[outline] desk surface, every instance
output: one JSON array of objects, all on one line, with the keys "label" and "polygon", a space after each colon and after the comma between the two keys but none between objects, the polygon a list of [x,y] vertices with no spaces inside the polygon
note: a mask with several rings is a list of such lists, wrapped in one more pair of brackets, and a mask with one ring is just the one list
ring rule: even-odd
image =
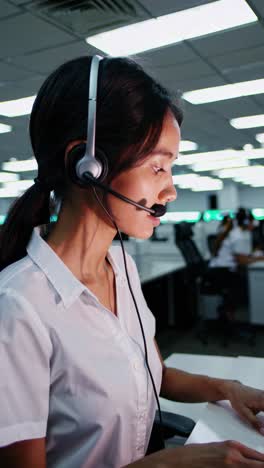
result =
[{"label": "desk surface", "polygon": [[[211,377],[228,378],[232,378],[231,374],[231,370],[237,358],[220,356],[184,354],[173,354],[165,360],[165,364],[169,367],[173,367],[187,372],[206,375]],[[160,402],[162,410],[168,411],[190,417],[197,422],[201,417],[208,403],[186,403],[174,402],[160,397]]]},{"label": "desk surface", "polygon": [[264,269],[264,261],[260,261],[253,263],[248,266],[249,270],[253,270],[258,269],[256,270],[263,269]]},{"label": "desk surface", "polygon": [[[228,379],[235,379],[241,381],[242,383],[262,389],[264,388],[264,359],[260,358],[240,356],[236,357],[230,357],[207,355],[179,354],[173,354],[165,360],[165,364],[169,367],[173,367],[182,370],[193,373]],[[187,416],[196,421],[200,419],[208,403],[180,403],[160,398],[161,408],[166,411],[169,411]]]},{"label": "desk surface", "polygon": [[143,283],[156,279],[174,272],[182,269],[186,266],[184,260],[165,260],[159,257],[153,257],[150,259],[142,258],[141,261],[136,261],[141,281]]}]

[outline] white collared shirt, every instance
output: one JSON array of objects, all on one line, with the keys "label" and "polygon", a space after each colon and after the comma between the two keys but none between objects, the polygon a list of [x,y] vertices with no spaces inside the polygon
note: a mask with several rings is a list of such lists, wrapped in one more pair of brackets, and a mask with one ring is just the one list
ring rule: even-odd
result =
[{"label": "white collared shirt", "polygon": [[237,267],[237,263],[235,259],[235,255],[243,254],[244,255],[250,255],[251,251],[251,235],[250,231],[241,229],[238,225],[237,227],[233,228],[228,235],[224,240],[218,252],[217,256],[212,258],[210,262],[210,267],[223,267],[228,268],[235,271]]},{"label": "white collared shirt", "polygon": [[[77,279],[39,234],[39,229],[35,228],[27,249],[28,255],[1,272],[0,281],[0,447],[22,440],[46,437],[47,461],[48,468],[119,468],[144,456],[149,441],[156,405],[152,384],[146,368],[142,334],[134,305],[127,284],[121,247],[110,247],[108,258],[114,270],[116,282],[117,316],[105,308],[91,291]],[[126,253],[130,281],[140,313],[146,337],[150,366],[158,394],[160,390],[162,370],[160,361],[154,344],[155,320],[144,299],[136,266],[131,257]]]}]

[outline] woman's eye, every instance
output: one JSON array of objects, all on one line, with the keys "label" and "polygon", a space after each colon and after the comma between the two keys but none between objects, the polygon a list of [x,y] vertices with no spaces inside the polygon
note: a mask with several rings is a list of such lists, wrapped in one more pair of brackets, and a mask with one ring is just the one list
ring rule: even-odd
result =
[{"label": "woman's eye", "polygon": [[156,166],[153,167],[155,173],[164,172],[164,169],[160,167]]}]

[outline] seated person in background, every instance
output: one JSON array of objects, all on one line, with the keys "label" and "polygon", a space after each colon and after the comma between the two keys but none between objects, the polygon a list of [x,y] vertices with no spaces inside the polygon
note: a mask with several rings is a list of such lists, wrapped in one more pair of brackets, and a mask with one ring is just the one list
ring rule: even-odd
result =
[{"label": "seated person in background", "polygon": [[[244,208],[240,208],[236,215],[236,226],[232,228],[231,222],[226,223],[225,229],[220,233],[216,243],[216,253],[210,262],[209,267],[215,270],[218,280],[222,287],[227,288],[225,307],[226,318],[233,319],[235,310],[240,301],[247,302],[247,278],[244,266],[260,260],[264,260],[264,256],[257,256],[252,255],[251,228],[251,222],[249,214]],[[244,297],[241,296],[243,292]]]},{"label": "seated person in background", "polygon": [[208,236],[208,225],[209,224],[204,221],[204,213],[201,213],[201,216],[198,222],[196,222],[193,226],[193,239],[200,253],[205,260],[208,260],[210,257],[210,252],[208,246],[207,240]]},{"label": "seated person in background", "polygon": [[[249,216],[247,212],[244,208],[240,208],[237,213],[236,218],[236,227],[230,229],[230,221],[223,232],[227,233],[224,239],[214,258],[210,262],[210,267],[223,267],[228,268],[232,271],[237,271],[238,267],[242,265],[247,265],[258,260],[250,253],[252,252],[251,243],[251,231],[250,227],[251,225]],[[263,261],[264,257],[260,257]]]},{"label": "seated person in background", "polygon": [[233,223],[232,219],[229,215],[225,215],[218,229],[218,233],[216,236],[212,250],[212,253],[214,257],[218,254],[220,248],[223,242],[233,228]]}]

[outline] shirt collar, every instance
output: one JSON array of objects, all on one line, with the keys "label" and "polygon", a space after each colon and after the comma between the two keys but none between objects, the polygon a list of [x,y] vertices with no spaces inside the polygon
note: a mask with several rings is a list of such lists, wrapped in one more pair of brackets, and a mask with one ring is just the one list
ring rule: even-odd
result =
[{"label": "shirt collar", "polygon": [[27,253],[33,261],[41,269],[60,296],[63,302],[65,307],[69,307],[81,294],[84,290],[88,290],[73,274],[55,252],[51,248],[40,235],[41,227],[36,227],[33,231],[30,241],[27,247]]},{"label": "shirt collar", "polygon": [[[89,291],[87,287],[78,280],[60,258],[41,236],[41,226],[39,226],[34,228],[31,238],[27,247],[27,253],[32,260],[43,272],[58,293],[63,303],[66,308],[70,307],[73,303],[84,291],[89,292],[90,295],[94,295]],[[122,270],[114,258],[110,249],[108,252],[107,257],[112,267],[116,277],[123,279],[124,275]]]}]

